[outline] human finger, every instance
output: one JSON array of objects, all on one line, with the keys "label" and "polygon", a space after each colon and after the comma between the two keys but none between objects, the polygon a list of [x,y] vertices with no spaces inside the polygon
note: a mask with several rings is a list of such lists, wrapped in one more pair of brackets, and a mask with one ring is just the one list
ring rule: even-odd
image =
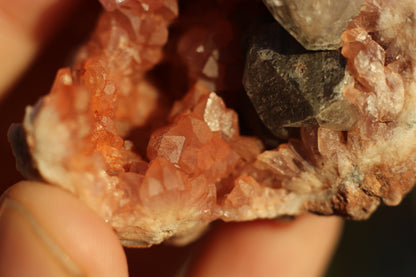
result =
[{"label": "human finger", "polygon": [[38,49],[42,44],[61,24],[71,13],[75,7],[79,4],[80,0],[15,0],[11,1],[0,1],[0,66],[0,100],[7,89],[24,70],[36,54]]},{"label": "human finger", "polygon": [[208,276],[283,276],[287,277],[314,276],[320,276],[324,273],[336,246],[341,230],[342,220],[336,217],[321,217],[313,215],[307,215],[296,219],[292,222],[264,221],[258,221],[245,223],[227,224],[222,225],[209,236],[206,243],[206,249],[198,258],[195,264],[191,269],[191,276],[203,277]]},{"label": "human finger", "polygon": [[122,247],[112,229],[86,206],[70,194],[60,189],[40,183],[30,182],[21,182],[11,187],[3,196],[0,208],[0,276],[122,276],[128,275],[126,258]]}]

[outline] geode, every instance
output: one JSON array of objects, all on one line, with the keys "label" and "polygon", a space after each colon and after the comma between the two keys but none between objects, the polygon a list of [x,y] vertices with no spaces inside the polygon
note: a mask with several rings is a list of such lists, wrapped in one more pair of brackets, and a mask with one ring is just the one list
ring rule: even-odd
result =
[{"label": "geode", "polygon": [[[416,181],[416,47],[416,2],[412,0],[368,0],[342,35],[342,54],[346,60],[345,77],[342,92],[343,100],[354,106],[358,115],[356,123],[345,132],[329,126],[300,126],[296,135],[274,149],[264,150],[263,142],[257,138],[240,135],[237,113],[226,106],[224,99],[239,99],[244,94],[239,77],[242,70],[240,42],[251,15],[258,11],[250,6],[259,2],[246,0],[226,1],[201,0],[186,4],[187,8],[178,16],[178,3],[174,0],[101,0],[105,10],[90,41],[79,52],[72,67],[59,70],[51,91],[35,105],[28,108],[22,125],[11,129],[10,139],[17,137],[21,144],[14,142],[15,154],[23,153],[25,157],[18,157],[21,172],[29,177],[38,176],[47,182],[71,192],[88,205],[114,228],[122,243],[129,246],[147,246],[169,240],[184,242],[196,236],[213,220],[238,221],[299,215],[308,211],[325,215],[337,214],[352,219],[367,219],[382,201],[388,205],[397,205]],[[189,90],[181,100],[177,100],[182,87]],[[167,100],[177,97],[173,105]],[[168,39],[168,26],[173,26]]]}]

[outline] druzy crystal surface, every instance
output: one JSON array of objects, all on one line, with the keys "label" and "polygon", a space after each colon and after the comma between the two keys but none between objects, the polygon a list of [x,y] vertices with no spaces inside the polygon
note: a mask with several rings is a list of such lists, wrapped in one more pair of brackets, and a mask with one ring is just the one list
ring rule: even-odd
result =
[{"label": "druzy crystal surface", "polygon": [[[262,16],[258,1],[242,0],[228,1],[198,0],[179,7],[175,0],[101,0],[105,9],[89,42],[80,49],[72,67],[59,70],[51,91],[35,105],[28,108],[22,125],[11,129],[10,138],[20,138],[14,143],[15,153],[32,157],[29,163],[18,162],[27,178],[33,177],[33,170],[27,171],[27,165],[33,165],[44,181],[69,191],[83,201],[112,226],[124,245],[147,246],[169,240],[184,243],[197,236],[212,220],[239,221],[301,214],[309,211],[326,215],[337,214],[354,219],[367,219],[382,201],[389,205],[397,205],[416,182],[416,131],[415,22],[416,5],[413,0],[368,0],[342,36],[342,55],[346,58],[345,79],[341,93],[345,105],[352,105],[358,114],[357,122],[347,131],[337,130],[336,125],[299,127],[297,134],[275,148],[265,151],[263,141],[241,134],[237,113],[227,106],[225,100],[238,102],[245,94],[241,84],[244,57],[240,44],[250,21],[256,14]],[[342,118],[334,107],[333,114],[322,115],[332,120]]]}]

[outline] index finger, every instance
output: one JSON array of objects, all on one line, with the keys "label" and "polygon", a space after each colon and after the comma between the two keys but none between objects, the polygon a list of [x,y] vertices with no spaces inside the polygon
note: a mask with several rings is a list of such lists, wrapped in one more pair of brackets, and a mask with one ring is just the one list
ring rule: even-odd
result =
[{"label": "index finger", "polygon": [[80,2],[80,0],[16,0],[12,1],[1,1],[0,4],[0,69],[0,100],[7,89],[25,69],[35,55],[37,51],[42,44],[58,27],[67,17]]}]

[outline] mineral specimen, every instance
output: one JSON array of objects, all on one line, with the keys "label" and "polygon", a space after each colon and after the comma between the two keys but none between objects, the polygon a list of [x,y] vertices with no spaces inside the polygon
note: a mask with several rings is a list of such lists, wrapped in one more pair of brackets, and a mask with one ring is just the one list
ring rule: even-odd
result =
[{"label": "mineral specimen", "polygon": [[353,105],[348,101],[343,101],[342,91],[344,82],[345,70],[345,63],[340,52],[336,50],[330,51],[303,51],[302,46],[288,47],[290,40],[274,36],[279,32],[280,26],[275,23],[258,28],[257,27],[247,54],[244,79],[244,86],[258,114],[268,128],[279,137],[281,127],[301,127],[311,125],[317,125],[343,131],[351,130],[358,120],[358,114]]},{"label": "mineral specimen", "polygon": [[[59,70],[51,91],[34,106],[28,108],[22,125],[11,129],[10,139],[25,133],[27,149],[31,155],[31,163],[45,182],[58,186],[76,195],[112,226],[125,246],[147,246],[169,240],[184,241],[194,238],[213,220],[238,221],[302,214],[308,211],[323,214],[339,214],[352,219],[367,219],[382,201],[389,205],[397,205],[416,181],[416,129],[415,24],[416,3],[412,0],[369,0],[342,36],[343,44],[342,53],[347,60],[346,74],[351,76],[344,84],[342,91],[344,100],[354,105],[359,117],[355,127],[348,131],[312,126],[299,128],[299,135],[271,150],[265,151],[261,140],[240,135],[237,114],[227,106],[218,94],[206,88],[208,78],[213,89],[222,84],[223,95],[235,90],[236,82],[228,82],[226,77],[236,63],[231,50],[233,45],[239,53],[238,45],[223,37],[213,36],[200,47],[189,45],[199,33],[184,25],[184,37],[177,38],[174,31],[168,39],[174,44],[182,41],[181,49],[198,52],[170,57],[169,47],[163,48],[168,38],[168,27],[178,14],[176,0],[101,0],[105,9],[90,42],[80,50],[73,66]],[[247,0],[225,1],[200,0],[194,4],[204,9],[209,17],[215,8],[227,24],[244,28],[244,24],[257,2]],[[169,108],[167,100],[170,90],[156,81],[163,83],[166,78],[152,70],[163,61],[196,57],[197,63],[182,61],[186,70],[180,72],[173,70],[166,73],[179,79],[181,75],[190,82],[188,93]],[[331,119],[339,106],[335,106],[330,112],[318,115],[320,121]],[[142,144],[147,144],[147,156],[138,154]],[[239,40],[244,31],[232,33],[234,42]],[[153,131],[148,142],[143,130]],[[207,48],[210,52],[201,59],[200,52]],[[221,53],[226,47],[231,52],[224,57]],[[222,70],[215,71],[216,65],[221,65]],[[333,105],[345,105],[334,101]],[[17,141],[13,148],[20,147]],[[210,70],[205,71],[208,62]]]},{"label": "mineral specimen", "polygon": [[278,22],[289,32],[306,48],[311,50],[326,49],[337,49],[342,45],[341,40],[341,34],[347,27],[349,23],[359,12],[364,0],[262,0]]}]

